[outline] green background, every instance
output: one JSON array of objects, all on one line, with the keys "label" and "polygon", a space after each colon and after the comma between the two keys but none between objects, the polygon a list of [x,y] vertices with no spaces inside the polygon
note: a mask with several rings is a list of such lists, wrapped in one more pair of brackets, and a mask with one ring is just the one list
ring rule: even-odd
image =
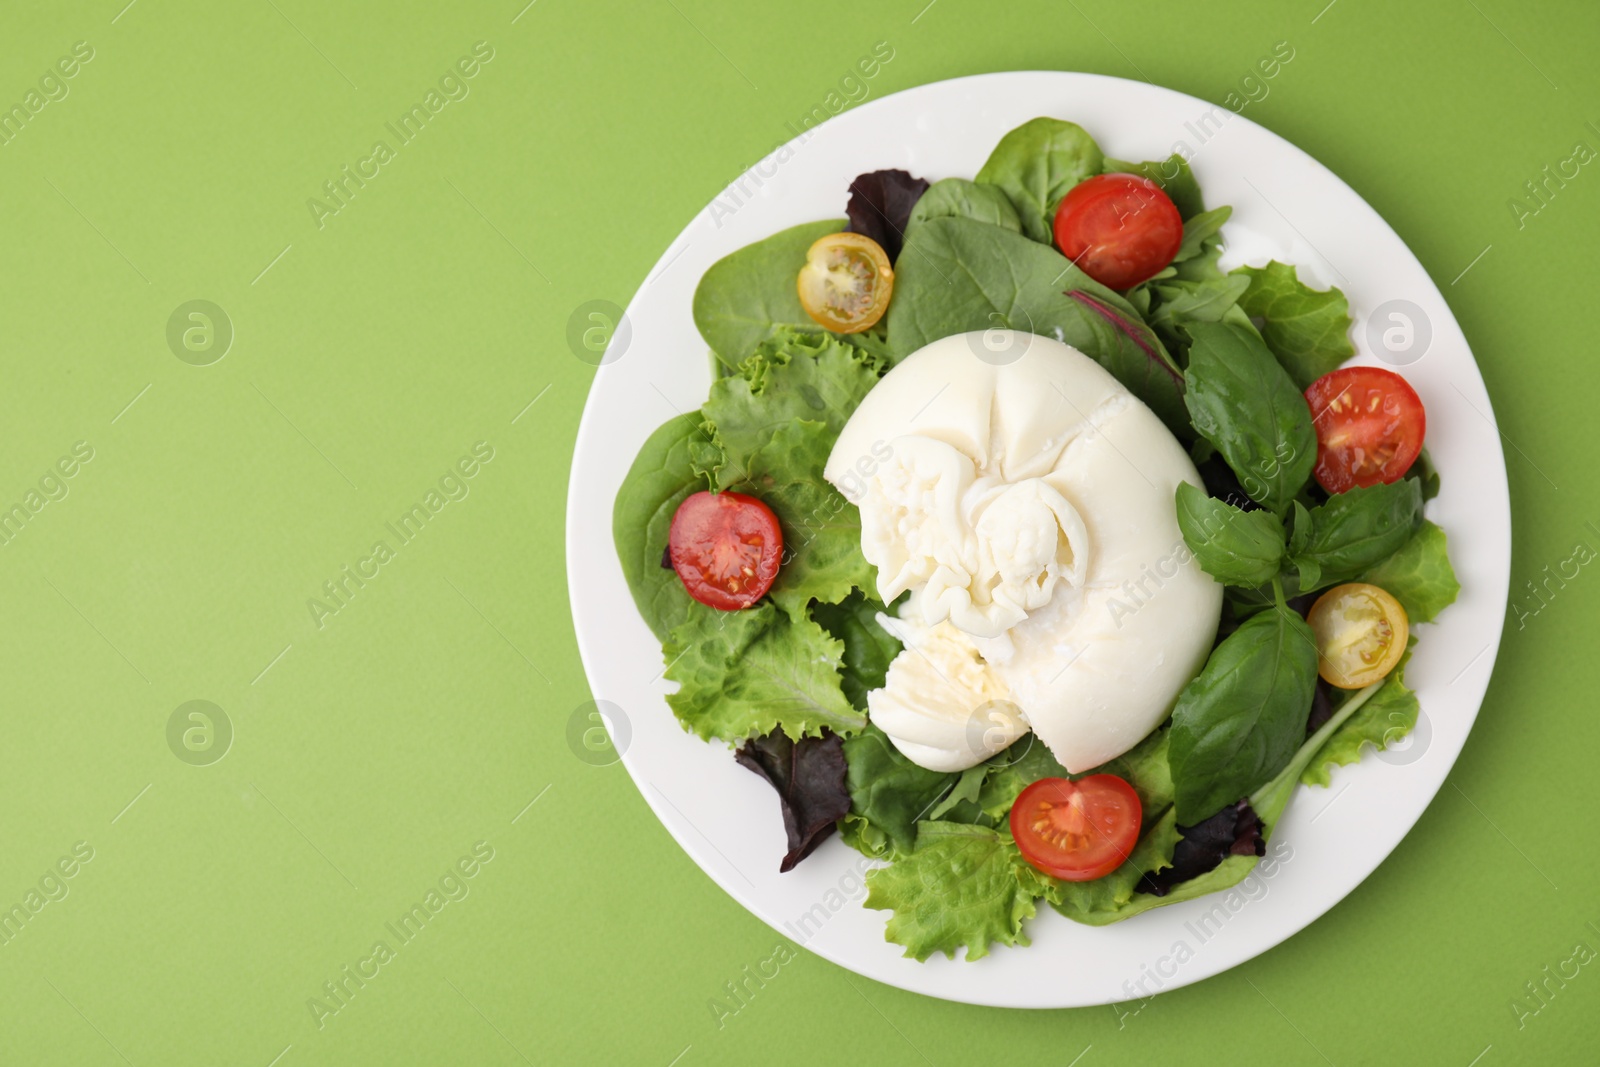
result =
[{"label": "green background", "polygon": [[[95,54],[0,151],[0,505],[21,501],[80,440],[94,452],[0,551],[5,707],[0,753],[0,909],[25,899],[78,841],[94,854],[0,950],[0,1060],[7,1064],[708,1063],[1427,1063],[1592,1062],[1600,1028],[1600,965],[1516,1012],[1512,1000],[1582,943],[1600,947],[1595,842],[1599,581],[1586,570],[1539,602],[1525,588],[1585,544],[1600,550],[1593,440],[1594,353],[1587,319],[1600,223],[1600,178],[1583,171],[1520,225],[1507,202],[1581,140],[1600,148],[1595,5],[1471,0],[1129,5],[955,0],[765,5],[706,0],[369,5],[339,12],[305,1],[104,0],[7,15],[0,39],[0,104],[9,109],[79,40]],[[1149,80],[1219,103],[1281,39],[1297,53],[1246,114],[1327,163],[1397,228],[1444,291],[1475,350],[1504,429],[1515,520],[1513,610],[1483,714],[1448,784],[1391,860],[1330,914],[1290,941],[1230,973],[1135,1006],[1030,1014],[939,1003],[864,980],[804,952],[720,1028],[707,1004],[746,967],[771,957],[778,936],[713,886],[656,822],[622,768],[577,759],[566,725],[589,695],[571,629],[562,559],[568,460],[592,370],[567,343],[568,316],[591,299],[624,304],[678,230],[882,40],[894,48],[869,98],[948,77],[1006,69],[1084,70]],[[320,229],[307,205],[480,40],[494,57]],[[306,1001],[358,960],[480,840],[494,857],[319,1030]],[[194,298],[220,305],[236,333],[224,359],[195,367],[168,348],[167,319]],[[220,706],[235,734],[223,760],[199,767],[177,759],[166,729],[176,707],[197,698]],[[409,545],[386,530],[480,441],[494,454]],[[306,603],[382,538],[395,555],[319,627]]]}]

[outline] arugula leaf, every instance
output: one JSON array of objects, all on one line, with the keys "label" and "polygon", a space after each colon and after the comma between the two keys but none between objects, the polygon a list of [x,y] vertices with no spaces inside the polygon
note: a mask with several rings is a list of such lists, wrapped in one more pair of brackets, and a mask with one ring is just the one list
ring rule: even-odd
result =
[{"label": "arugula leaf", "polygon": [[917,824],[957,782],[959,775],[923,769],[901,754],[879,728],[869,723],[864,730],[844,742],[848,785],[852,800],[850,814],[842,821],[841,838],[865,854],[877,858],[908,855],[916,846]]},{"label": "arugula leaf", "polygon": [[1331,496],[1326,502],[1307,511],[1296,501],[1290,560],[1299,572],[1298,592],[1302,594],[1350,580],[1392,556],[1411,539],[1422,516],[1421,490],[1417,481],[1402,479],[1395,482],[1354,489]]},{"label": "arugula leaf", "polygon": [[1379,586],[1392,594],[1406,610],[1409,621],[1413,623],[1429,622],[1456,600],[1460,587],[1448,557],[1445,531],[1430,521],[1425,520],[1408,541],[1392,555],[1361,575],[1360,580]]},{"label": "arugula leaf", "polygon": [[978,806],[980,792],[989,770],[981,764],[960,772],[955,785],[926,816],[931,821],[943,820],[952,812],[969,814],[979,817],[957,818],[948,821],[968,823],[981,822],[981,810]]},{"label": "arugula leaf", "polygon": [[870,690],[884,687],[887,667],[902,648],[901,642],[877,623],[875,615],[888,610],[869,595],[857,591],[838,604],[815,602],[810,607],[810,616],[831,635],[843,643],[844,651],[840,672],[843,692],[858,711],[867,711],[866,695]]},{"label": "arugula leaf", "polygon": [[1253,330],[1225,323],[1192,323],[1186,328],[1192,339],[1184,400],[1196,430],[1216,447],[1252,498],[1282,515],[1309,478],[1316,458],[1316,438],[1310,412],[1302,394]]},{"label": "arugula leaf", "polygon": [[1152,285],[1152,291],[1160,300],[1148,317],[1149,324],[1170,344],[1169,335],[1178,340],[1174,333],[1177,327],[1193,322],[1220,322],[1237,301],[1245,288],[1244,280],[1225,276],[1215,280],[1203,281],[1176,280]]},{"label": "arugula leaf", "polygon": [[945,217],[965,217],[1020,233],[1022,226],[1017,211],[1004,191],[997,186],[977,183],[960,178],[946,178],[932,184],[913,208],[906,226],[907,235],[920,224],[934,218]]},{"label": "arugula leaf", "polygon": [[1318,656],[1314,638],[1307,623],[1296,613],[1281,607],[1252,616],[1215,648],[1203,671],[1180,692],[1172,714],[1170,760],[1175,787],[1177,819],[1186,825],[1196,823],[1250,792],[1282,769],[1303,739],[1317,675]]},{"label": "arugula leaf", "polygon": [[1176,501],[1178,523],[1186,544],[1203,570],[1225,584],[1252,587],[1268,582],[1278,574],[1284,552],[1284,530],[1282,521],[1271,512],[1264,510],[1244,511],[1186,482],[1177,486]]},{"label": "arugula leaf", "polygon": [[741,611],[725,612],[695,604],[687,620],[672,629],[665,644],[667,679],[680,682],[680,690],[665,697],[682,724],[701,738],[734,742],[782,729],[789,737],[820,736],[824,727],[847,737],[864,729],[867,719],[845,700],[837,671],[843,647],[806,616],[796,619],[765,601]]},{"label": "arugula leaf", "polygon": [[1266,344],[1290,375],[1300,391],[1317,379],[1335,369],[1355,353],[1347,335],[1351,322],[1347,301],[1340,289],[1314,290],[1298,280],[1295,266],[1272,261],[1262,268],[1242,266],[1232,273],[1249,279],[1249,286],[1238,303],[1252,318],[1260,321],[1260,332]]},{"label": "arugula leaf", "polygon": [[613,537],[627,584],[642,617],[659,640],[666,641],[669,630],[685,621],[694,603],[674,571],[661,565],[673,516],[685,497],[708,486],[696,471],[690,454],[693,444],[705,441],[698,412],[668,420],[646,440],[618,492],[613,511]]},{"label": "arugula leaf", "polygon": [[1160,186],[1177,207],[1185,221],[1205,211],[1200,189],[1185,159],[1180,154],[1174,154],[1166,159],[1141,163],[1105,158],[1102,173],[1128,173],[1140,175]]},{"label": "arugula leaf", "polygon": [[736,368],[758,345],[786,329],[816,334],[825,332],[800,306],[796,281],[811,245],[819,238],[844,229],[845,219],[809,223],[791,228],[735,251],[710,267],[697,286],[693,300],[693,318],[702,337],[728,369]]},{"label": "arugula leaf", "polygon": [[1081,126],[1061,120],[1043,117],[1032,120],[1006,133],[976,176],[976,182],[999,186],[1015,206],[1025,236],[1048,246],[1053,242],[1053,216],[1061,200],[1074,185],[1101,173],[1105,157],[1093,139]]},{"label": "arugula leaf", "polygon": [[1174,262],[1181,262],[1195,257],[1201,254],[1207,242],[1219,233],[1223,225],[1231,215],[1232,210],[1231,206],[1222,206],[1185,219],[1183,229],[1183,238],[1180,249],[1174,258]]},{"label": "arugula leaf", "polygon": [[1094,281],[1056,251],[1004,229],[963,217],[930,218],[910,233],[897,270],[895,294],[886,317],[891,351],[897,360],[935,340],[958,333],[1004,327],[1055,337],[1093,357],[1183,437],[1191,436],[1182,403],[1182,375],[1131,306],[1121,296]]},{"label": "arugula leaf", "polygon": [[1036,913],[1035,897],[1018,866],[1025,866],[1008,833],[970,824],[929,821],[918,826],[916,851],[891,865],[868,872],[866,908],[894,911],[886,926],[886,940],[905,946],[905,956],[921,961],[940,951],[951,959],[964,945],[968,962],[989,954],[989,944],[1028,945],[1022,924]]},{"label": "arugula leaf", "polygon": [[[1330,771],[1334,766],[1352,764],[1360,760],[1364,744],[1380,751],[1409,734],[1419,720],[1420,704],[1414,692],[1404,684],[1404,671],[1411,654],[1409,646],[1402,659],[1373,695],[1338,727],[1317,750],[1315,756],[1299,777],[1306,785],[1330,786]],[[1415,637],[1408,643],[1414,647]]]}]

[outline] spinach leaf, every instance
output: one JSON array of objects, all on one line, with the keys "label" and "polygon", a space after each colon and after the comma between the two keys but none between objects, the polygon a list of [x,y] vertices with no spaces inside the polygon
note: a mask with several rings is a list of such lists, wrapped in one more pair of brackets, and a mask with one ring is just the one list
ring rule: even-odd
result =
[{"label": "spinach leaf", "polygon": [[1456,600],[1460,587],[1448,557],[1445,531],[1430,521],[1425,520],[1408,541],[1392,555],[1361,575],[1361,580],[1383,588],[1392,594],[1404,608],[1411,623],[1429,622]]},{"label": "spinach leaf", "polygon": [[825,332],[800,306],[796,281],[810,247],[817,239],[843,229],[845,220],[826,220],[793,227],[731,253],[711,266],[699,282],[693,300],[693,319],[702,337],[725,366],[733,370],[764,341],[787,329],[816,334]]},{"label": "spinach leaf", "polygon": [[1298,280],[1295,267],[1271,260],[1265,267],[1239,267],[1232,274],[1248,279],[1249,286],[1238,303],[1258,323],[1263,340],[1302,391],[1316,379],[1332,371],[1355,353],[1347,335],[1351,322],[1346,298],[1338,288],[1316,291]]},{"label": "spinach leaf", "polygon": [[1047,746],[1030,732],[981,765],[987,773],[977,801],[985,814],[997,819],[1005,818],[1017,797],[1027,786],[1043,777],[1069,777],[1068,772],[1054,757]]},{"label": "spinach leaf", "polygon": [[1087,178],[1101,173],[1105,157],[1093,139],[1082,127],[1070,122],[1041,116],[1006,133],[976,176],[976,182],[998,186],[1006,193],[1019,215],[1023,233],[1038,243],[1053,244],[1053,216],[1061,200],[1071,188]]},{"label": "spinach leaf", "polygon": [[673,569],[661,567],[672,519],[680,503],[693,492],[708,488],[706,481],[696,470],[692,458],[692,446],[706,442],[700,416],[697,412],[673,418],[655,431],[644,443],[618,492],[613,511],[613,537],[628,587],[640,612],[658,640],[666,641],[669,630],[685,621],[693,603]]},{"label": "spinach leaf", "polygon": [[844,818],[840,837],[863,853],[878,858],[908,855],[916,846],[917,824],[958,781],[958,774],[933,771],[920,767],[901,754],[879,728],[869,723],[863,731],[843,743],[848,768],[847,781],[852,800],[851,813]]},{"label": "spinach leaf", "polygon": [[1182,438],[1191,436],[1182,402],[1182,376],[1132,307],[1119,295],[1089,278],[1058,252],[1002,228],[961,217],[931,218],[911,231],[897,269],[895,294],[886,317],[891,351],[897,360],[937,339],[954,334],[1005,327],[1053,337],[1075,347],[1096,360],[1157,413]]},{"label": "spinach leaf", "polygon": [[1205,211],[1200,189],[1185,159],[1178,153],[1164,160],[1134,162],[1105,158],[1103,173],[1128,173],[1140,175],[1160,186],[1174,203],[1183,219],[1187,220]]},{"label": "spinach leaf", "polygon": [[1186,544],[1203,570],[1225,584],[1252,587],[1266,583],[1278,574],[1284,551],[1284,530],[1282,521],[1272,512],[1264,510],[1244,511],[1222,500],[1214,498],[1187,482],[1178,484],[1176,495],[1177,519]]},{"label": "spinach leaf", "polygon": [[1186,328],[1192,339],[1184,400],[1196,430],[1216,447],[1251,498],[1282,515],[1308,480],[1316,458],[1316,438],[1306,399],[1252,329],[1226,323],[1192,323]]},{"label": "spinach leaf", "polygon": [[1184,825],[1196,823],[1245,795],[1280,771],[1303,741],[1317,675],[1318,655],[1311,629],[1299,615],[1281,606],[1255,614],[1216,647],[1202,672],[1180,692],[1172,714],[1170,760],[1175,787],[1177,820]]},{"label": "spinach leaf", "polygon": [[941,217],[965,217],[1020,233],[1021,224],[1017,211],[1004,191],[997,186],[981,184],[961,178],[947,178],[934,183],[917,202],[906,225],[907,235],[922,222]]},{"label": "spinach leaf", "polygon": [[1307,511],[1297,501],[1289,560],[1299,573],[1298,592],[1302,594],[1352,579],[1390,557],[1411,539],[1423,515],[1419,483],[1403,478],[1395,482],[1354,489],[1331,496],[1326,502]]},{"label": "spinach leaf", "polygon": [[858,711],[867,710],[866,693],[884,686],[888,666],[902,648],[901,643],[878,624],[875,615],[888,609],[869,596],[857,590],[839,604],[813,602],[810,607],[811,617],[831,635],[843,643],[844,652],[840,670],[843,692]]}]

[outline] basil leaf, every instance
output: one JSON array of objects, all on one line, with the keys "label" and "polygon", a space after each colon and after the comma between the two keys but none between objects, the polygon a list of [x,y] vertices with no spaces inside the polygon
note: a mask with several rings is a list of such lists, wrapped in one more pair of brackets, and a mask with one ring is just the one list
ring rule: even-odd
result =
[{"label": "basil leaf", "polygon": [[1204,208],[1200,189],[1185,159],[1180,154],[1174,154],[1165,160],[1134,162],[1105,158],[1103,173],[1131,173],[1144,177],[1162,188],[1178,209],[1182,218],[1186,220],[1202,213]]},{"label": "basil leaf", "polygon": [[964,217],[991,224],[1020,234],[1022,227],[1017,211],[1004,191],[997,186],[981,184],[961,178],[949,178],[933,183],[912,210],[906,228],[907,236],[920,224],[934,218],[945,217]]},{"label": "basil leaf", "polygon": [[1204,571],[1225,584],[1253,587],[1270,581],[1279,571],[1284,551],[1284,530],[1282,521],[1275,514],[1264,510],[1244,511],[1224,501],[1212,497],[1188,482],[1178,484],[1176,495],[1178,523],[1186,544]]},{"label": "basil leaf", "polygon": [[[1292,551],[1290,562],[1299,569],[1299,593],[1307,593],[1321,587],[1350,580],[1392,556],[1411,539],[1422,517],[1421,485],[1410,479],[1401,479],[1393,483],[1357,488],[1330,497],[1327,502],[1304,513],[1308,532],[1299,538],[1299,546]],[[1296,532],[1299,536],[1302,523],[1296,511]]]},{"label": "basil leaf", "polygon": [[1316,439],[1306,399],[1253,330],[1231,323],[1196,323],[1186,327],[1191,338],[1185,402],[1196,430],[1215,445],[1251,498],[1282,515],[1308,480],[1316,457]]},{"label": "basil leaf", "polygon": [[1298,614],[1280,606],[1252,616],[1214,650],[1203,672],[1181,691],[1173,712],[1169,754],[1175,787],[1177,822],[1190,826],[1250,792],[1282,770],[1304,740],[1317,674],[1318,655],[1311,629]]},{"label": "basil leaf", "polygon": [[896,268],[895,291],[886,318],[891,351],[896,360],[937,339],[959,333],[1003,327],[1054,337],[1094,358],[1161,417],[1181,438],[1192,436],[1182,403],[1182,376],[1158,340],[1123,297],[1091,279],[1057,251],[1002,228],[959,216],[929,219],[911,231]]},{"label": "basil leaf", "polygon": [[798,299],[797,278],[810,246],[820,238],[844,229],[843,219],[815,222],[793,227],[731,253],[708,268],[697,287],[693,299],[693,319],[702,337],[726,367],[735,368],[762,343],[788,330],[822,335],[824,329],[805,312]]},{"label": "basil leaf", "polygon": [[1024,235],[1047,246],[1053,243],[1053,213],[1070,188],[1101,172],[1105,157],[1093,139],[1081,126],[1061,120],[1043,117],[1032,120],[1006,133],[976,176],[976,182],[998,186],[1008,195],[1020,219]]},{"label": "basil leaf", "polygon": [[1233,274],[1248,279],[1249,285],[1239,304],[1258,324],[1264,341],[1302,391],[1321,376],[1337,368],[1355,352],[1347,335],[1351,322],[1347,300],[1338,288],[1316,291],[1298,280],[1295,267],[1271,260],[1265,267],[1239,267]]}]

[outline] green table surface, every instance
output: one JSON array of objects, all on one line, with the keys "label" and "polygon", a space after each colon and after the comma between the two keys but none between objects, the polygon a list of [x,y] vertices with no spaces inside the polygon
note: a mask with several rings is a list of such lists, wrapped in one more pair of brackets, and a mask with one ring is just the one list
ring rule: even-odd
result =
[{"label": "green table surface", "polygon": [[[0,909],[21,908],[0,932],[0,1063],[8,1065],[710,1063],[1477,1063],[1593,1063],[1600,1032],[1600,862],[1596,856],[1600,582],[1583,568],[1536,600],[1528,585],[1599,549],[1591,311],[1600,181],[1590,165],[1534,202],[1523,185],[1600,140],[1595,6],[1462,0],[1124,5],[1098,0],[998,4],[956,0],[758,5],[717,0],[407,3],[335,10],[303,0],[95,0],[8,10],[0,52],[0,506],[18,505],[0,548],[5,705],[0,757]],[[585,763],[566,740],[570,714],[591,696],[575,648],[562,565],[570,450],[593,369],[567,343],[569,316],[591,299],[625,303],[673,236],[716,192],[777,142],[881,40],[894,55],[863,88],[867,99],[952,76],[1008,69],[1082,70],[1144,79],[1220,103],[1281,40],[1296,52],[1247,114],[1328,164],[1392,223],[1440,285],[1475,350],[1504,431],[1515,523],[1512,608],[1486,705],[1450,781],[1390,860],[1320,922],[1244,967],[1141,1004],[1057,1012],[997,1011],[938,1002],[873,983],[804,952],[730,1016],[711,1007],[744,968],[771,957],[779,937],[710,883],[655,820],[621,766]],[[428,123],[409,138],[389,129],[418,104]],[[396,928],[415,903],[437,905],[424,927]]]}]

